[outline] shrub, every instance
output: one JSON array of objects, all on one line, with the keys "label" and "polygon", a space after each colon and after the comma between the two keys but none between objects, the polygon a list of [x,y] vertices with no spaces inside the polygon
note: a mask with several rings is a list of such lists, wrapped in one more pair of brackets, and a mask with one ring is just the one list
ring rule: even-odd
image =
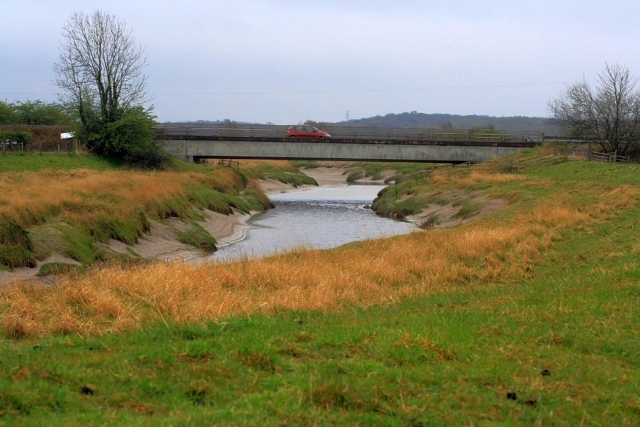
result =
[{"label": "shrub", "polygon": [[146,169],[165,168],[171,161],[170,156],[161,150],[155,142],[154,117],[146,110],[140,107],[122,111],[118,120],[107,122],[98,119],[89,126],[85,126],[79,134],[80,139],[86,142],[87,149],[96,154],[110,159]]}]

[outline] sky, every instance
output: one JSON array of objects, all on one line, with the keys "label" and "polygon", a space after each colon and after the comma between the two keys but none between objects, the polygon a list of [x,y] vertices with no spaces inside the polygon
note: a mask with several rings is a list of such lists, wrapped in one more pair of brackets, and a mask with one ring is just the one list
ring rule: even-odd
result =
[{"label": "sky", "polygon": [[147,64],[144,70],[158,121],[231,120],[260,123],[293,124],[309,120],[330,122],[403,112],[549,117],[547,102],[559,96],[567,86],[584,78],[591,82],[607,63],[625,65],[634,77],[640,77],[640,2],[577,0],[500,1],[416,0],[144,0],[0,0],[0,99],[11,102],[32,100],[55,101],[60,90],[54,84],[53,64],[59,59],[63,27],[73,12],[93,13],[97,8],[125,22],[143,48]]}]

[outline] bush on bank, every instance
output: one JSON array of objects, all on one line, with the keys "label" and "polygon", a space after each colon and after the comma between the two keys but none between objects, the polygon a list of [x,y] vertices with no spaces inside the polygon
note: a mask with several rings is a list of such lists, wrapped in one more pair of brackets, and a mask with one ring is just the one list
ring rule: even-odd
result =
[{"label": "bush on bank", "polygon": [[87,121],[76,131],[76,136],[85,146],[89,152],[114,162],[122,163],[128,166],[144,169],[165,169],[173,163],[173,158],[161,149],[155,139],[155,120],[149,111],[141,107],[118,109],[116,116],[108,120],[101,116],[99,112],[91,110],[85,112]]}]

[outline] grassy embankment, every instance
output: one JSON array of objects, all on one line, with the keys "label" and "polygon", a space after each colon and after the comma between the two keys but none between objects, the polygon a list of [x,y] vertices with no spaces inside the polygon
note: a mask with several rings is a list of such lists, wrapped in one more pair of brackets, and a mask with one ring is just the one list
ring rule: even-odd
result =
[{"label": "grassy embankment", "polygon": [[158,264],[127,269],[116,266],[68,280],[52,289],[13,288],[2,291],[0,323],[7,338],[0,343],[0,422],[25,425],[50,424],[192,425],[196,424],[277,425],[637,425],[640,418],[640,317],[639,208],[638,166],[569,162],[526,175],[471,174],[463,177],[435,177],[420,185],[443,192],[478,191],[510,201],[509,208],[461,227],[351,244],[331,251],[304,251],[255,261],[208,266]]},{"label": "grassy embankment", "polygon": [[[179,222],[172,225],[179,240],[207,252],[215,250],[215,239],[198,223],[208,218],[203,209],[224,213],[257,211],[269,208],[270,202],[252,181],[267,175],[294,184],[314,181],[299,173],[289,163],[279,162],[247,164],[242,170],[220,167],[193,165],[177,161],[171,170],[159,172],[144,172],[127,170],[91,156],[69,155],[14,154],[0,157],[0,268],[9,269],[26,266],[33,266],[53,253],[60,253],[82,264],[83,269],[98,262],[113,261],[130,261],[139,258],[134,250],[124,255],[108,249],[109,239],[115,239],[132,246],[150,229],[153,221],[162,222],[168,218],[180,218]],[[74,266],[52,263],[41,266],[41,273],[66,271]]]}]

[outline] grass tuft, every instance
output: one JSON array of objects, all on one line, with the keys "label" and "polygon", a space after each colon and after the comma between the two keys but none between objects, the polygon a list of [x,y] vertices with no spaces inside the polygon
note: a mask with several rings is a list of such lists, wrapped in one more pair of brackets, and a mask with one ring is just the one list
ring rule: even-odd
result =
[{"label": "grass tuft", "polygon": [[46,263],[40,266],[39,273],[38,271],[37,276],[45,276],[52,275],[67,274],[75,272],[79,272],[83,270],[82,267],[77,265],[59,262],[53,262],[51,263]]}]

